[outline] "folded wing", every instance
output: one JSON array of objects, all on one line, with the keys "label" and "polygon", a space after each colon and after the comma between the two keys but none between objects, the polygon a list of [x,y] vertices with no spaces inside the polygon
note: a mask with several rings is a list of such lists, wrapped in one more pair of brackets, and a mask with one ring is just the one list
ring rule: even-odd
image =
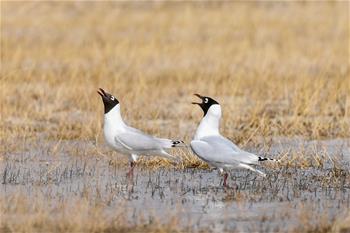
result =
[{"label": "folded wing", "polygon": [[207,136],[209,137],[204,137],[199,140],[193,140],[191,143],[191,147],[195,153],[203,159],[203,160],[210,161],[217,163],[230,164],[236,164],[241,163],[250,164],[254,164],[258,162],[258,157],[255,155],[244,151],[240,149],[233,143],[229,140],[221,136]]},{"label": "folded wing", "polygon": [[119,134],[115,137],[115,140],[128,150],[138,151],[142,152],[143,151],[154,151],[161,150],[162,148],[160,141],[153,137],[144,133],[135,131],[128,131],[123,133]]}]

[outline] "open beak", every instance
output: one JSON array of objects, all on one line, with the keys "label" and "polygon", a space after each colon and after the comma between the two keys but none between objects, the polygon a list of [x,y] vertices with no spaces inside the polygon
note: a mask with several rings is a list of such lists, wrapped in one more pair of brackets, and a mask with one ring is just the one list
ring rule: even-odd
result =
[{"label": "open beak", "polygon": [[98,88],[100,89],[96,92],[102,97],[106,97],[106,92],[101,88]]},{"label": "open beak", "polygon": [[[194,94],[194,95],[203,100],[203,96],[202,96],[199,94]],[[192,104],[195,104],[200,105],[203,103],[192,102]]]}]

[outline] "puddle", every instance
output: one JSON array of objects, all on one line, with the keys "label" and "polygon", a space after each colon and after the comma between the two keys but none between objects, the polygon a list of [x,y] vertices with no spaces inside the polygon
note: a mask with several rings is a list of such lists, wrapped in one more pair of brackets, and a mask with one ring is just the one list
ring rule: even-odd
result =
[{"label": "puddle", "polygon": [[[274,154],[289,150],[304,151],[306,156],[315,152],[329,154],[344,160],[342,168],[336,170],[329,165],[318,168],[301,168],[293,167],[260,168],[269,175],[265,179],[245,170],[233,170],[229,177],[230,188],[221,187],[222,178],[216,170],[162,168],[154,170],[140,166],[135,168],[133,179],[126,177],[127,167],[122,165],[113,165],[107,157],[93,156],[93,143],[74,141],[64,141],[56,148],[57,143],[44,143],[37,149],[21,153],[5,155],[0,162],[1,187],[0,195],[5,198],[22,192],[28,199],[35,198],[39,193],[52,205],[58,205],[63,201],[68,201],[75,198],[88,197],[90,204],[103,203],[105,212],[112,217],[116,209],[123,208],[126,218],[130,224],[141,224],[154,222],[167,223],[170,218],[177,218],[179,230],[210,230],[215,232],[230,231],[288,231],[303,221],[303,211],[311,213],[310,219],[316,224],[319,217],[325,215],[330,219],[340,216],[350,208],[350,181],[348,157],[349,141],[339,140],[320,142],[294,143],[280,140],[271,147],[269,153]],[[54,149],[56,155],[51,155]]]}]

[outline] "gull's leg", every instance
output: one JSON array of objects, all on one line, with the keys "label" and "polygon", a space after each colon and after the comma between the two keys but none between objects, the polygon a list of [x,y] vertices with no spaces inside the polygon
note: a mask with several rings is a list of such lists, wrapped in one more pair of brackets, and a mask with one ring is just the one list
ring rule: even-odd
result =
[{"label": "gull's leg", "polygon": [[225,173],[224,176],[223,186],[226,187],[228,187],[226,182],[228,177],[228,173]]},{"label": "gull's leg", "polygon": [[127,171],[127,175],[130,179],[130,177],[133,177],[133,171],[136,164],[134,161],[130,161],[130,167],[128,173]]},{"label": "gull's leg", "polygon": [[128,177],[130,177],[128,178],[133,177],[133,172],[134,168],[136,165],[136,161],[138,157],[139,156],[135,154],[131,154],[130,161],[130,168],[127,174]]},{"label": "gull's leg", "polygon": [[224,174],[223,175],[224,179],[223,182],[223,186],[227,188],[228,187],[227,183],[228,173],[224,171],[224,169],[223,168],[219,168],[220,175]]}]

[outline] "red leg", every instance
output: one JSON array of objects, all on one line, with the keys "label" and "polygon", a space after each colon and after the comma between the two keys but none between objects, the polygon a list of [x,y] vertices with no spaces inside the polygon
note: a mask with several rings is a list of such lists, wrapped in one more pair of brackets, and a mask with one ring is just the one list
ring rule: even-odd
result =
[{"label": "red leg", "polygon": [[127,174],[127,176],[130,177],[128,178],[133,177],[133,171],[136,164],[134,161],[131,161],[130,164],[130,168]]},{"label": "red leg", "polygon": [[225,173],[224,176],[223,186],[226,187],[228,187],[226,182],[228,177],[228,173]]}]

